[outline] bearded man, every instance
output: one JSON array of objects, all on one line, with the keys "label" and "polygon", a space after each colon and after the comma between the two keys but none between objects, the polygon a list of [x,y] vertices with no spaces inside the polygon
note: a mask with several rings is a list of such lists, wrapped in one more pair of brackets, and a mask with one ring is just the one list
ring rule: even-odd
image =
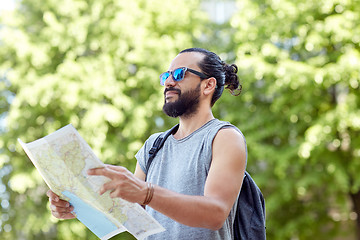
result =
[{"label": "bearded man", "polygon": [[[170,239],[229,240],[233,239],[233,224],[238,196],[242,185],[247,159],[247,151],[245,139],[241,131],[229,123],[217,119],[213,116],[212,107],[222,94],[225,87],[235,95],[241,90],[237,75],[237,66],[224,63],[215,53],[199,48],[192,48],[181,51],[173,60],[167,72],[160,75],[160,83],[164,88],[164,102],[163,110],[168,116],[180,119],[177,131],[167,138],[163,146],[159,151],[148,169],[146,168],[150,150],[155,140],[161,133],[156,133],[150,136],[136,155],[137,163],[134,175],[124,167],[108,165],[104,168],[92,169],[88,171],[88,175],[101,175],[112,179],[102,187],[101,194],[110,191],[113,198],[122,198],[128,201],[145,205],[148,213],[156,219],[167,231],[152,235],[146,239]],[[57,218],[67,219],[76,217],[70,212],[74,209],[65,201],[59,199],[53,192],[49,191],[52,213]]]}]

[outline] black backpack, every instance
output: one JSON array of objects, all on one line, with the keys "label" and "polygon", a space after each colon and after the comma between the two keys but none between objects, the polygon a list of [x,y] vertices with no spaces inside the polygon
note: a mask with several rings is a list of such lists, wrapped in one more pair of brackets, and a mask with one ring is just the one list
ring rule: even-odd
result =
[{"label": "black backpack", "polygon": [[[245,173],[240,193],[238,199],[237,208],[233,227],[235,240],[266,240],[265,212],[265,201],[262,194],[260,190],[248,172],[245,171]],[[172,128],[161,134],[156,138],[152,147],[149,151],[149,157],[148,161],[146,165],[146,170],[148,170],[153,160],[157,153],[161,148],[169,135],[176,132],[179,126],[178,124]]]}]

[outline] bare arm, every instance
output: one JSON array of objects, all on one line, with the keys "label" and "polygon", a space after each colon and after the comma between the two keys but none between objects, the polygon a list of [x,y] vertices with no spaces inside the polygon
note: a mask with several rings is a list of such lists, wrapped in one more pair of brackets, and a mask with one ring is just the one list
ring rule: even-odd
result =
[{"label": "bare arm", "polygon": [[[219,131],[213,142],[213,157],[212,162],[205,186],[204,196],[192,196],[181,194],[156,186],[153,198],[149,206],[156,210],[181,223],[190,226],[207,228],[216,230],[222,227],[228,215],[239,192],[241,186],[246,163],[245,146],[243,137],[235,129],[224,129]],[[91,175],[103,175],[113,180],[104,185],[100,193],[111,191],[111,197],[120,197],[131,202],[136,202],[140,204],[144,201],[147,190],[145,180],[145,175],[139,166],[136,167],[135,175],[131,174],[126,168],[109,166],[101,169],[94,169],[87,172]]]},{"label": "bare arm", "polygon": [[139,178],[140,179],[145,181],[146,175],[142,170],[139,164],[140,163],[137,163],[136,168],[134,173],[135,177]]}]

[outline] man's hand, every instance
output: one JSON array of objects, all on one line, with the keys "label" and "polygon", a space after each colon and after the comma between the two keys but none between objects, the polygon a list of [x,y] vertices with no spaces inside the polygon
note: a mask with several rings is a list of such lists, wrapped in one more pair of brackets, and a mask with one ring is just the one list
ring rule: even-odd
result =
[{"label": "man's hand", "polygon": [[142,204],[146,198],[147,190],[147,184],[142,180],[134,176],[130,171],[123,167],[110,165],[105,165],[105,168],[96,168],[88,170],[88,175],[101,175],[106,177],[110,179],[110,181],[104,184],[100,191],[100,195],[106,192],[106,191],[110,191],[110,197],[114,198],[118,197],[128,201],[137,203]]},{"label": "man's hand", "polygon": [[77,217],[71,212],[74,210],[73,206],[71,206],[69,202],[60,199],[59,196],[50,190],[48,190],[47,195],[49,198],[50,204],[50,208],[53,216],[60,219],[72,219]]}]

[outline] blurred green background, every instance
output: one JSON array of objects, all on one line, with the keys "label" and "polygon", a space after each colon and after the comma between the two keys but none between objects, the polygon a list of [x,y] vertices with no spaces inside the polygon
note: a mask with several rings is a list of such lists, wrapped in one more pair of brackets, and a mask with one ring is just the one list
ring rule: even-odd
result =
[{"label": "blurred green background", "polygon": [[[3,9],[0,14],[0,176],[0,239],[8,240],[19,239],[35,240],[46,239],[98,239],[77,220],[60,221],[51,216],[46,192],[48,188],[17,142],[18,137],[27,143],[46,135],[65,125],[72,123],[101,159],[106,163],[122,165],[133,171],[135,166],[134,155],[150,134],[167,129],[176,123],[177,119],[171,119],[162,114],[163,92],[158,80],[159,74],[167,70],[170,62],[180,50],[190,47],[203,47],[218,53],[225,62],[238,64],[243,93],[237,98],[226,92],[213,108],[217,118],[231,122],[240,128],[246,136],[249,154],[247,168],[261,189],[266,199],[267,238],[278,240],[322,239],[349,240],[360,239],[360,0],[240,0],[236,1],[162,0],[17,0],[0,0],[2,7],[10,3],[15,7]],[[112,239],[133,239],[129,234],[121,234]]]}]

